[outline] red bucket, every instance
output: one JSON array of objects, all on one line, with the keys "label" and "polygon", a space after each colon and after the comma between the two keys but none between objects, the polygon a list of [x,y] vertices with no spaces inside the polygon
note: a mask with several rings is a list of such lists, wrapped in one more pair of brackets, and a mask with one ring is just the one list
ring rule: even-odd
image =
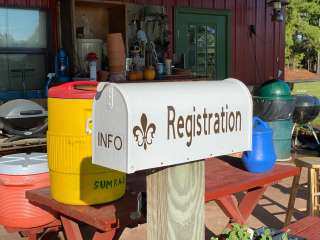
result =
[{"label": "red bucket", "polygon": [[4,156],[0,158],[0,224],[12,228],[32,228],[42,226],[54,221],[55,219],[54,215],[30,203],[25,196],[26,191],[49,186],[49,176],[47,162],[47,155],[43,153],[38,153],[26,154],[16,154]]}]

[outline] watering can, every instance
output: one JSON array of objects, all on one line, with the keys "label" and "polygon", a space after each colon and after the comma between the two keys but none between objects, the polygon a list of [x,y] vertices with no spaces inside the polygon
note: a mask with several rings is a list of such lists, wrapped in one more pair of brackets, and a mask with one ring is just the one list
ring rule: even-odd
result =
[{"label": "watering can", "polygon": [[273,132],[272,131],[268,124],[257,117],[253,117],[253,126],[252,147],[252,151],[248,151],[243,154],[242,160],[245,167],[249,172],[258,173],[265,172],[271,170],[276,160],[276,156],[273,144],[272,137]]}]

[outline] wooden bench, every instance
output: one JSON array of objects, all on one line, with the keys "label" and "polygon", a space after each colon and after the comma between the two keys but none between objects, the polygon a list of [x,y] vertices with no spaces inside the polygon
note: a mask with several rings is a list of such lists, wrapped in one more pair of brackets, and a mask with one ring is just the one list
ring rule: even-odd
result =
[{"label": "wooden bench", "polygon": [[[293,166],[283,165],[275,165],[272,171],[261,174],[255,174],[245,171],[242,167],[240,159],[228,157],[223,159],[217,158],[207,159],[205,165],[206,170],[205,178],[206,186],[205,201],[207,202],[215,200],[223,210],[228,217],[234,222],[244,223],[248,218],[268,186],[285,178],[299,174],[299,169]],[[128,175],[127,182],[127,191],[124,197],[117,201],[111,203],[95,206],[71,206],[60,203],[52,199],[49,188],[40,189],[28,191],[26,195],[29,200],[33,203],[50,209],[57,213],[60,217],[67,239],[82,239],[78,223],[81,222],[91,226],[96,230],[92,239],[114,239],[114,237],[119,236],[124,228],[129,225],[133,226],[146,220],[143,217],[134,219],[130,219],[130,214],[136,211],[137,205],[137,197],[139,192],[145,192],[145,186],[146,172],[136,174]],[[234,194],[238,192],[245,192],[245,196],[237,205]]]},{"label": "wooden bench", "polygon": [[319,240],[320,238],[320,217],[309,216],[289,225],[282,230],[287,231],[290,233],[290,234],[305,238],[307,240]]}]

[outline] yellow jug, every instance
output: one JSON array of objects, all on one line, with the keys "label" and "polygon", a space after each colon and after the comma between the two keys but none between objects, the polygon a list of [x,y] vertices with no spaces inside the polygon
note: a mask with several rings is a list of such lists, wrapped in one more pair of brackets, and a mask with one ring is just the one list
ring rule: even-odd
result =
[{"label": "yellow jug", "polygon": [[48,130],[47,134],[48,156],[48,161],[50,173],[51,194],[54,199],[65,204],[80,205],[86,205],[99,204],[113,201],[122,197],[125,192],[126,184],[126,177],[125,173],[98,166],[91,163],[92,150],[91,135],[89,131],[93,100],[97,83],[93,81],[79,81],[64,84],[56,87],[52,87],[49,91],[48,106]]}]

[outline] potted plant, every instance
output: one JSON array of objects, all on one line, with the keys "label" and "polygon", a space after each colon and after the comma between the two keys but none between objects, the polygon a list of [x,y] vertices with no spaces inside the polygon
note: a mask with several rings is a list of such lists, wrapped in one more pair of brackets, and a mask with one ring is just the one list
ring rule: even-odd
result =
[{"label": "potted plant", "polygon": [[252,230],[247,227],[247,226],[239,224],[232,224],[231,228],[226,228],[223,232],[219,237],[212,237],[211,240],[240,240],[238,239],[245,240],[251,240],[252,238],[253,233]]},{"label": "potted plant", "polygon": [[226,228],[223,232],[222,234],[217,237],[212,237],[211,240],[304,240],[304,238],[293,236],[283,231],[265,227],[262,227],[255,230],[249,228],[245,225],[237,224],[233,224],[232,223],[231,228]]}]

